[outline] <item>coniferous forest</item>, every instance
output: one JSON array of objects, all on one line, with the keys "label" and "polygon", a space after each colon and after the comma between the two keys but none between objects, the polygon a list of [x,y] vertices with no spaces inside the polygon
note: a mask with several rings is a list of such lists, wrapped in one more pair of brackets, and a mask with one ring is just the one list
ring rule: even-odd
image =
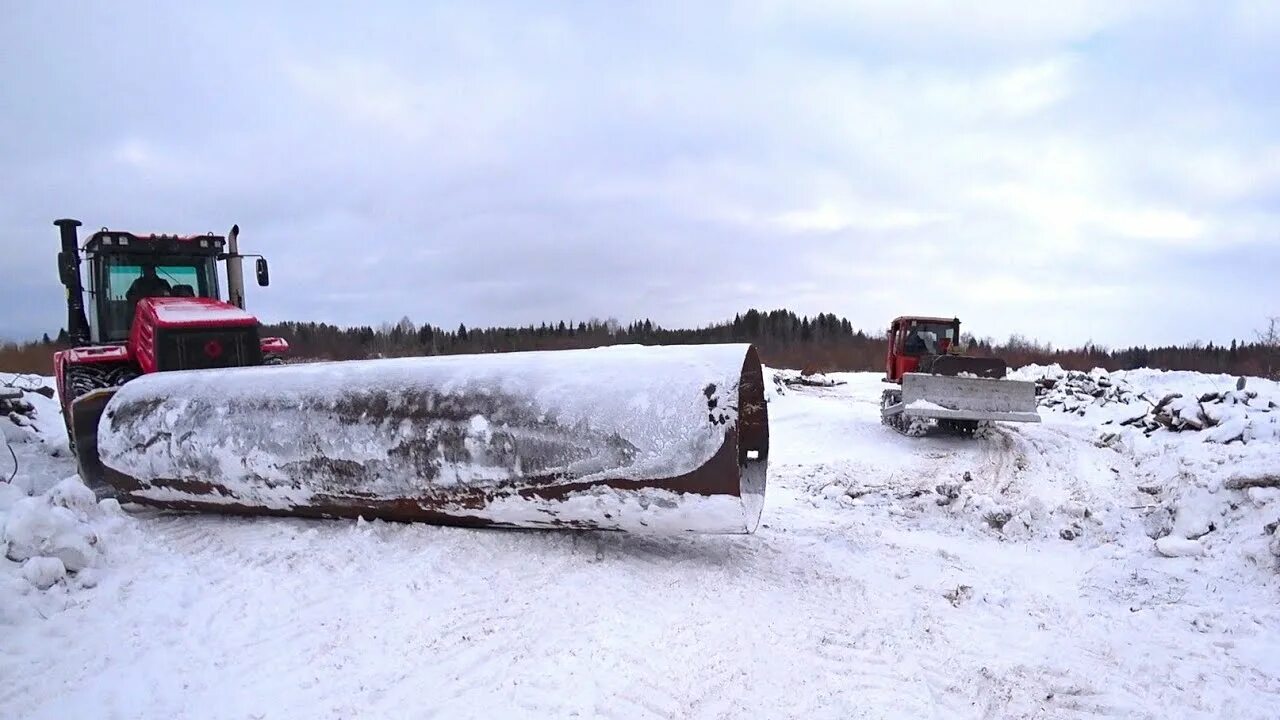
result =
[{"label": "coniferous forest", "polygon": [[[342,327],[317,322],[288,322],[264,325],[263,336],[279,335],[290,341],[292,358],[303,360],[340,360],[385,357],[568,349],[620,344],[681,344],[735,342],[754,342],[766,365],[820,371],[882,369],[885,358],[884,331],[867,332],[853,327],[849,320],[827,313],[807,318],[784,308],[765,312],[752,309],[724,322],[695,329],[666,329],[646,319],[623,324],[613,319],[547,323],[519,327],[447,328],[415,323],[407,317],[379,326]],[[1225,345],[1195,343],[1181,346],[1110,348],[1091,345],[1079,348],[1059,348],[1017,335],[1002,341],[966,336],[970,354],[1004,358],[1012,368],[1032,363],[1059,363],[1067,369],[1087,370],[1097,366],[1111,370],[1144,367],[1270,377],[1280,374],[1280,344],[1277,340],[1277,321],[1272,321],[1267,332]],[[0,370],[51,374],[51,351],[65,344],[65,332],[57,336],[23,344],[9,344],[0,349]]]}]

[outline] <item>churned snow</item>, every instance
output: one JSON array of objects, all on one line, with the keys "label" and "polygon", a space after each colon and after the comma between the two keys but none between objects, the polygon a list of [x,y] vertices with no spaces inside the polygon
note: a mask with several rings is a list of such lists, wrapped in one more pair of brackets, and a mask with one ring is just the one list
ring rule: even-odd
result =
[{"label": "churned snow", "polygon": [[[55,439],[15,443],[22,468],[15,486],[0,492],[0,524],[14,523],[31,558],[0,562],[0,717],[239,717],[972,718],[1280,718],[1280,491],[1266,481],[1280,472],[1280,442],[1206,443],[1205,432],[1146,432],[1117,424],[1134,410],[1125,403],[1089,403],[1084,413],[1043,411],[1044,424],[998,424],[989,438],[905,437],[879,424],[879,374],[833,374],[844,385],[788,388],[767,378],[771,431],[770,485],[759,530],[752,537],[480,530],[362,522],[185,515],[88,503]],[[1235,378],[1136,371],[1124,374],[1135,394],[1196,396],[1235,388]],[[58,552],[95,536],[89,567],[72,573]],[[1276,384],[1249,379],[1260,399],[1280,400]]]}]

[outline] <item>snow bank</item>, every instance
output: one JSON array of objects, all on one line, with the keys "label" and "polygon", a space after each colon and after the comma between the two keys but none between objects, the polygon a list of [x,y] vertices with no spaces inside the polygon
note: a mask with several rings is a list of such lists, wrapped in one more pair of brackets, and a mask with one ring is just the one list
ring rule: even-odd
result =
[{"label": "snow bank", "polygon": [[1136,428],[1149,435],[1158,432],[1206,431],[1201,438],[1205,441],[1219,444],[1280,441],[1280,390],[1275,382],[1255,378],[1248,381],[1227,376],[1185,372],[1165,372],[1146,369],[1111,373],[1099,368],[1089,372],[1067,371],[1056,365],[1044,366],[1032,365],[1013,372],[1010,377],[1036,382],[1039,405],[1046,409],[1110,424]]},{"label": "snow bank", "polygon": [[103,563],[104,537],[126,520],[115,500],[98,501],[93,493],[76,476],[61,481],[45,492],[35,496],[29,495],[14,484],[0,484],[0,623],[13,620],[40,604],[40,600],[30,597],[32,593],[57,589],[68,591],[96,584],[96,577],[90,571]]},{"label": "snow bank", "polygon": [[6,439],[12,442],[37,443],[46,441],[57,444],[65,434],[62,426],[60,409],[56,396],[55,384],[53,378],[31,375],[19,375],[0,372],[0,426]]}]

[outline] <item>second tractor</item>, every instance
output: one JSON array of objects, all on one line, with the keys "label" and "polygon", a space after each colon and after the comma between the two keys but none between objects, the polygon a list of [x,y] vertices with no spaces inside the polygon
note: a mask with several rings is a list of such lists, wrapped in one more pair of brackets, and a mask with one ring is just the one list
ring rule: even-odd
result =
[{"label": "second tractor", "polygon": [[888,332],[885,382],[898,386],[883,391],[881,405],[882,422],[905,435],[922,436],[932,427],[964,435],[972,435],[994,421],[1039,422],[1034,383],[1006,379],[1007,365],[1002,359],[966,356],[960,347],[960,319],[904,315],[893,320]]}]

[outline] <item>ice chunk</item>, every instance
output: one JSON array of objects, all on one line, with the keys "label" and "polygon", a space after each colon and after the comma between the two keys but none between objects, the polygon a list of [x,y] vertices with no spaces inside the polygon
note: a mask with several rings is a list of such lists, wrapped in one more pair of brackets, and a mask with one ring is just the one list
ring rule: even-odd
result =
[{"label": "ice chunk", "polygon": [[34,557],[27,560],[22,567],[22,574],[31,584],[42,590],[50,587],[66,576],[66,569],[60,559],[52,557]]},{"label": "ice chunk", "polygon": [[1204,546],[1198,541],[1171,535],[1156,540],[1155,546],[1159,553],[1167,557],[1179,557],[1198,556],[1204,554]]}]

